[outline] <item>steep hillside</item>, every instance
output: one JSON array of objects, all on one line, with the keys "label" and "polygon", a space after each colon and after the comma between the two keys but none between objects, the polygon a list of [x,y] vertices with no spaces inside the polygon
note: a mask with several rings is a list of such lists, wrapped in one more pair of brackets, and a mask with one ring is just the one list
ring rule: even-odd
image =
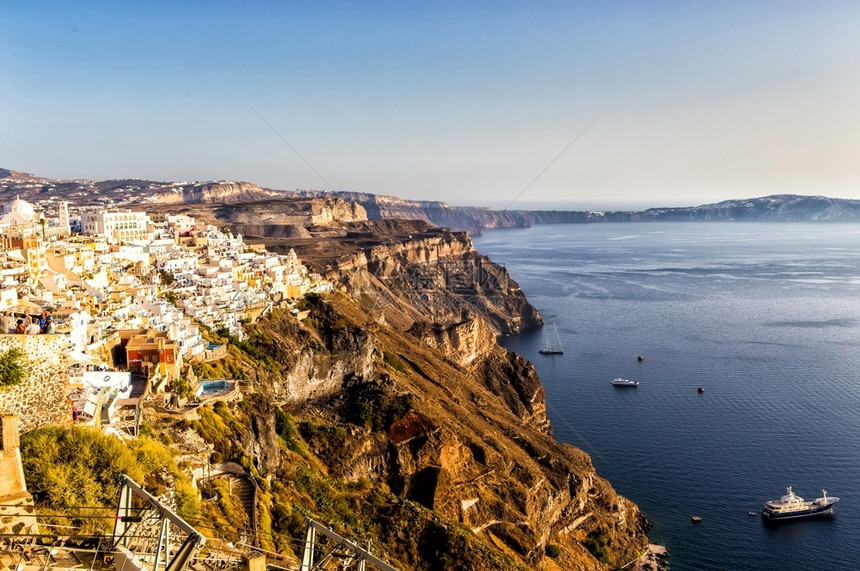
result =
[{"label": "steep hillside", "polygon": [[540,314],[527,301],[519,286],[504,269],[476,251],[468,234],[435,227],[421,221],[385,220],[341,224],[320,228],[308,228],[309,238],[264,239],[259,237],[269,249],[285,251],[293,247],[302,260],[359,301],[364,308],[378,319],[405,331],[417,323],[452,324],[479,314],[490,324],[496,334],[515,333],[542,323]]},{"label": "steep hillside", "polygon": [[399,568],[424,570],[609,569],[632,561],[645,550],[647,521],[634,504],[616,494],[610,484],[597,475],[586,453],[553,440],[543,388],[530,362],[498,346],[496,335],[539,325],[540,317],[505,271],[474,251],[468,235],[431,227],[422,222],[368,221],[307,230],[317,236],[272,241],[283,247],[296,247],[302,257],[329,276],[341,291],[325,296],[309,295],[301,306],[310,312],[303,322],[278,309],[247,327],[248,340],[232,342],[230,357],[215,370],[200,368],[198,373],[222,377],[226,370],[237,371],[254,388],[241,403],[200,409],[199,419],[174,423],[169,416],[149,418],[155,431],[167,434],[185,456],[214,454],[248,467],[261,484],[261,545],[290,554],[292,541],[301,534],[302,515],[310,515],[363,544],[370,540]]},{"label": "steep hillside", "polygon": [[[228,432],[213,429],[214,422],[181,426],[182,431],[197,431],[225,458],[247,465],[267,483],[260,521],[269,521],[270,547],[284,549],[299,531],[296,514],[309,513],[361,542],[372,539],[403,569],[606,569],[630,562],[645,549],[647,520],[596,473],[586,453],[554,441],[546,410],[544,390],[530,362],[499,347],[495,335],[540,324],[540,317],[505,271],[474,251],[468,235],[430,227],[424,222],[369,221],[309,232],[335,232],[336,237],[276,241],[282,247],[296,247],[303,258],[326,273],[342,291],[326,297],[309,296],[302,306],[311,312],[303,322],[277,310],[247,328],[248,340],[236,345],[246,357],[241,368],[254,387],[254,403],[219,409]],[[177,442],[190,441],[181,432],[170,438]]]},{"label": "steep hillside", "polygon": [[218,412],[233,428],[215,438],[211,429],[187,424],[174,427],[173,441],[188,441],[181,431],[199,431],[225,458],[242,462],[266,480],[263,513],[268,515],[271,547],[284,546],[297,531],[293,513],[309,513],[361,542],[371,539],[401,569],[611,569],[633,560],[645,548],[647,523],[634,504],[616,494],[607,482],[598,476],[585,452],[554,442],[545,412],[544,393],[530,363],[498,346],[490,327],[479,317],[448,327],[424,326],[405,333],[377,321],[349,296],[339,294],[310,299],[310,316],[302,323],[278,311],[251,326],[246,349],[257,355],[252,375],[256,393],[253,403]]}]

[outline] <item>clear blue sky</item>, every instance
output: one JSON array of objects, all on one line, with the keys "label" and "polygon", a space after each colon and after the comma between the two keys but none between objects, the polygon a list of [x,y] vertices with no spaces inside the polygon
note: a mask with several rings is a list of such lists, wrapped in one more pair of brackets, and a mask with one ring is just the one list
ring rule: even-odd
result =
[{"label": "clear blue sky", "polygon": [[[785,192],[860,199],[860,2],[546,1],[304,2],[0,3],[0,166],[54,178],[145,178],[159,180],[247,180],[267,187],[354,190],[465,204],[522,207],[568,203],[590,207],[687,205]],[[593,121],[588,130],[531,185],[527,186]]]}]

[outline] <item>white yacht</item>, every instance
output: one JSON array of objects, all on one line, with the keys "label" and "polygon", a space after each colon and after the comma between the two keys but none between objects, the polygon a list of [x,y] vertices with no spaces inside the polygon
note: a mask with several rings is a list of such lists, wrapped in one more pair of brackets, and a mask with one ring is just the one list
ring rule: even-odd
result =
[{"label": "white yacht", "polygon": [[833,504],[839,501],[839,497],[828,497],[826,490],[822,490],[823,495],[822,497],[810,502],[794,494],[790,485],[785,494],[778,500],[768,501],[765,505],[762,512],[762,516],[769,520],[776,520],[802,518],[832,513]]}]

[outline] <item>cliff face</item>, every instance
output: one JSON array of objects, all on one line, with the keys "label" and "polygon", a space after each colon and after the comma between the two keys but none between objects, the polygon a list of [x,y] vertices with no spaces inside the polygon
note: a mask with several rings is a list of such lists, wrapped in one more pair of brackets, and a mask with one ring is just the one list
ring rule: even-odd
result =
[{"label": "cliff face", "polygon": [[[269,364],[254,371],[255,386],[275,405],[289,409],[302,435],[332,479],[354,483],[367,481],[386,486],[403,504],[371,502],[369,517],[398,522],[397,531],[386,524],[376,539],[397,554],[401,568],[420,568],[435,557],[461,557],[467,569],[603,569],[628,563],[646,543],[645,520],[634,504],[617,495],[595,472],[587,454],[554,441],[546,411],[545,392],[530,362],[499,347],[495,336],[540,324],[540,316],[504,270],[476,252],[468,235],[431,227],[422,222],[366,221],[307,230],[312,237],[271,241],[269,247],[294,248],[305,261],[334,281],[342,292],[309,301],[310,316],[302,323],[277,310],[248,328],[249,342],[267,356]],[[274,463],[254,460],[278,481],[289,481],[292,461]],[[560,548],[558,559],[543,556],[547,544]],[[432,547],[420,538],[429,532],[436,538]]]},{"label": "cliff face", "polygon": [[860,218],[860,201],[829,198],[821,196],[771,195],[772,196],[742,200],[729,200],[714,204],[680,208],[654,208],[638,213],[638,219],[647,220],[676,221],[718,221],[722,220],[747,221],[854,221]]},{"label": "cliff face", "polygon": [[[492,327],[479,316],[448,325],[418,324],[408,333],[379,322],[351,297],[336,295],[316,301],[307,320],[301,324],[280,313],[260,320],[250,331],[250,341],[278,363],[277,372],[257,377],[257,386],[270,387],[273,401],[292,410],[311,446],[317,451],[331,478],[353,482],[367,480],[386,484],[395,496],[418,504],[447,521],[446,535],[463,525],[494,554],[499,549],[530,569],[608,568],[588,550],[595,540],[607,546],[607,564],[620,565],[631,559],[645,545],[644,519],[634,504],[617,495],[595,472],[587,454],[552,440],[542,388],[531,364],[497,345]],[[407,525],[398,538],[383,535],[382,540],[395,543],[417,541],[418,531],[431,515],[416,516],[414,536]],[[469,569],[500,569],[479,553],[464,547]],[[418,568],[430,555],[419,547],[414,558],[399,561],[403,568]],[[562,550],[558,559],[543,557],[546,545],[555,544]]]},{"label": "cliff face", "polygon": [[353,326],[347,326],[325,306],[319,306],[316,311],[315,318],[329,325],[320,329],[302,326],[292,318],[264,320],[268,327],[257,331],[253,341],[278,365],[278,372],[275,376],[258,375],[257,380],[271,391],[275,402],[296,404],[329,396],[338,391],[346,384],[353,381],[360,382],[372,378],[375,346],[371,336],[367,330]]},{"label": "cliff face", "polygon": [[[453,206],[437,201],[406,200],[396,197],[353,192],[337,192],[332,194],[363,205],[370,219],[394,219],[423,220],[435,225],[478,235],[486,229],[501,228],[523,228],[537,224],[662,221],[854,221],[860,218],[860,201],[830,198],[821,196],[775,195],[765,197],[724,201],[719,203],[687,207],[653,208],[642,211],[515,210],[494,210],[486,208]],[[330,194],[320,191],[301,191],[302,196],[323,196]]]},{"label": "cliff face", "polygon": [[499,397],[508,409],[525,422],[549,435],[553,434],[546,413],[545,392],[531,363],[517,354],[505,351],[497,344],[494,332],[483,318],[476,316],[459,323],[430,325],[425,323],[414,326],[410,333],[446,359],[468,371],[473,378],[491,392]]},{"label": "cliff face", "polygon": [[[421,220],[440,227],[446,227],[456,231],[465,231],[478,236],[484,229],[495,228],[517,228],[528,227],[531,223],[528,214],[521,211],[499,211],[478,207],[453,207],[444,202],[434,201],[404,200],[398,197],[355,192],[341,191],[332,194],[349,201],[357,203],[364,207],[369,218],[373,220],[397,219],[402,220]],[[318,197],[330,194],[320,191],[300,191],[301,195]]]},{"label": "cliff face", "polygon": [[325,240],[288,240],[268,243],[272,249],[294,248],[301,258],[359,301],[364,309],[383,321],[403,330],[422,322],[449,324],[461,322],[474,315],[483,316],[496,334],[514,333],[541,324],[540,313],[529,304],[518,285],[503,268],[476,252],[468,235],[432,227],[422,222],[391,221],[370,221],[362,223],[341,225],[342,235]]},{"label": "cliff face", "polygon": [[166,198],[162,205],[149,207],[148,210],[154,212],[163,211],[173,213],[187,214],[203,221],[218,225],[229,225],[244,234],[251,233],[264,236],[268,234],[275,236],[290,234],[294,229],[318,225],[323,226],[339,223],[348,223],[366,220],[367,216],[363,207],[357,203],[347,202],[340,198],[331,196],[316,198],[282,198],[278,200],[263,200],[231,202],[232,199],[239,200],[236,194],[231,194],[229,198],[190,203],[183,198],[182,202],[170,203]]},{"label": "cliff face", "polygon": [[264,189],[251,183],[245,182],[220,181],[214,182],[175,184],[154,189],[151,195],[161,204],[204,203],[219,204],[226,202],[243,202],[264,200],[283,195],[283,193]]},{"label": "cliff face", "polygon": [[[418,539],[430,525],[442,544],[453,541],[459,525],[476,535],[459,549],[471,569],[547,569],[604,568],[629,562],[645,544],[645,519],[634,505],[618,495],[596,474],[587,454],[554,441],[546,412],[545,393],[531,363],[497,345],[496,335],[540,324],[540,316],[503,269],[475,252],[468,235],[431,227],[421,222],[371,221],[346,224],[325,230],[331,238],[320,241],[317,229],[307,228],[312,238],[277,241],[281,248],[295,247],[301,257],[336,283],[342,293],[311,301],[310,316],[302,323],[276,311],[249,328],[249,342],[269,356],[273,366],[256,372],[255,382],[277,406],[287,407],[331,478],[349,482],[369,481],[384,484],[396,497],[422,507],[397,535],[383,533],[376,539],[391,546],[413,545],[399,551],[403,568],[419,568],[430,555]],[[400,510],[381,507],[374,514],[396,519]],[[543,556],[549,543],[562,550],[557,560]],[[496,558],[506,554],[516,563],[500,565]],[[286,480],[284,462],[272,475]]]},{"label": "cliff face", "polygon": [[[304,260],[336,283],[340,292],[303,300],[311,314],[302,323],[278,309],[248,327],[248,341],[231,347],[231,356],[244,352],[238,369],[254,386],[243,402],[202,410],[199,420],[169,424],[177,443],[188,442],[207,452],[201,437],[224,457],[241,463],[262,477],[262,508],[273,534],[294,535],[290,517],[309,510],[344,533],[381,543],[401,569],[610,569],[628,564],[646,544],[644,516],[596,473],[587,454],[554,441],[546,412],[545,393],[531,363],[497,345],[495,335],[516,332],[541,323],[540,316],[505,270],[476,252],[467,234],[434,227],[422,221],[367,221],[362,210],[338,198],[303,198],[297,201],[277,201],[232,205],[183,205],[179,211],[233,224],[237,232],[260,234],[271,249],[294,247]],[[195,201],[235,195],[237,188],[203,189]],[[348,492],[333,498],[331,481]],[[549,545],[556,556],[544,556]],[[302,231],[277,231],[302,226]]]}]

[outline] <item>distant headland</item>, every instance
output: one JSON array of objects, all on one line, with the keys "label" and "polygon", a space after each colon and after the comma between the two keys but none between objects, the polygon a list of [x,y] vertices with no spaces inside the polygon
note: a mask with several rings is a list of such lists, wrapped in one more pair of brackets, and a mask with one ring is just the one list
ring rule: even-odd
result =
[{"label": "distant headland", "polygon": [[16,171],[0,168],[0,199],[18,196],[27,201],[36,202],[48,196],[83,203],[90,202],[104,206],[216,204],[286,200],[297,202],[325,198],[361,205],[370,220],[398,219],[422,220],[437,226],[478,235],[488,228],[526,228],[536,224],[670,221],[770,221],[860,222],[860,200],[789,194],[780,194],[754,198],[726,200],[718,203],[681,207],[656,207],[640,210],[499,210],[476,206],[453,206],[441,201],[403,199],[398,197],[351,191],[283,190],[265,188],[244,181],[163,182],[139,179],[118,179],[99,181],[85,179],[55,180]]}]

